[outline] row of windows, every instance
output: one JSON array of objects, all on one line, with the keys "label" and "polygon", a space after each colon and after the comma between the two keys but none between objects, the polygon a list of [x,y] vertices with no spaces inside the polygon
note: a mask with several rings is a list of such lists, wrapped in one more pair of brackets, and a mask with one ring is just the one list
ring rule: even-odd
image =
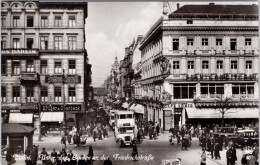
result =
[{"label": "row of windows", "polygon": [[[19,75],[21,72],[21,66],[20,61],[16,60],[18,61],[12,61],[12,74],[17,75]],[[35,72],[35,64],[33,60],[26,60],[26,73]],[[68,68],[68,73],[71,74],[76,74],[76,60],[69,60],[68,63],[69,63]],[[41,60],[40,68],[41,74],[48,74],[48,64],[47,60]],[[57,74],[62,74],[62,62],[60,61],[55,61],[54,64],[54,73]],[[7,65],[6,60],[4,60],[2,59],[1,69],[1,73],[3,74],[7,74]]]},{"label": "row of windows", "polygon": [[[54,36],[54,49],[57,50],[62,50],[63,48],[63,36]],[[49,44],[49,37],[45,36],[41,36],[40,39],[40,49],[43,50],[48,50]],[[76,36],[68,36],[68,49],[71,50],[76,50],[77,40]],[[13,38],[12,44],[12,48],[17,49],[21,48],[21,42],[20,38]],[[34,40],[33,38],[27,38],[26,41],[26,45],[25,45],[27,49],[31,49],[33,48]],[[7,48],[6,41],[6,36],[2,36],[1,39],[1,48],[3,49]]]},{"label": "row of windows", "polygon": [[[236,61],[231,61],[230,64],[231,64],[230,67],[232,69],[237,69],[238,67],[238,62]],[[209,69],[209,61],[202,61],[202,69]],[[173,69],[180,69],[180,62],[178,61],[173,61]],[[190,69],[194,69],[194,61],[187,61],[187,68]],[[217,61],[216,64],[216,68],[219,69],[223,69],[223,61]],[[248,69],[252,69],[252,61],[246,61],[245,64],[245,68]]]},{"label": "row of windows", "polygon": [[[230,39],[230,49],[233,50],[237,50],[237,39]],[[179,38],[178,40],[177,38],[172,40],[173,46],[173,50],[179,50]],[[209,44],[208,38],[202,38],[201,41],[201,45],[204,46],[208,46]],[[192,38],[188,38],[187,41],[187,46],[193,46],[194,44],[194,39]],[[245,41],[245,46],[251,46],[252,42],[252,39],[250,38],[246,38]],[[216,38],[216,46],[222,46],[222,42],[223,44],[222,38]]]},{"label": "row of windows", "polygon": [[[58,15],[54,16],[54,27],[62,27],[62,17],[61,15]],[[68,20],[68,27],[76,27],[76,16],[74,15],[69,15]],[[15,27],[20,27],[21,25],[20,21],[22,21],[20,17],[21,16],[13,16],[12,19],[12,26]],[[41,16],[40,19],[40,26],[43,27],[48,27],[49,25],[49,21],[48,16]],[[26,19],[26,27],[34,27],[34,16],[27,16]],[[6,27],[7,20],[5,15],[2,15],[1,18],[1,25],[2,27]]]},{"label": "row of windows", "polygon": [[[20,102],[20,87],[16,86],[13,87],[12,97],[12,101],[15,102]],[[62,88],[60,87],[55,87],[54,90],[54,101],[57,102],[62,102]],[[26,102],[33,102],[35,101],[34,96],[34,92],[33,88],[27,87],[26,90]],[[75,102],[76,100],[76,91],[75,87],[69,87],[68,96],[69,102]],[[46,87],[42,87],[41,90],[41,101],[44,102],[53,101],[48,98],[48,88]],[[6,102],[7,101],[6,96],[6,87],[1,86],[1,92],[2,102]]]},{"label": "row of windows", "polygon": [[[173,89],[173,95],[174,99],[193,99],[196,93],[196,88],[195,84],[174,84]],[[201,92],[201,94],[208,94],[206,95],[213,94],[224,94],[224,84],[201,84],[200,90]],[[254,85],[252,84],[232,84],[232,94],[236,94],[243,95],[243,94],[252,95],[254,94]]]}]

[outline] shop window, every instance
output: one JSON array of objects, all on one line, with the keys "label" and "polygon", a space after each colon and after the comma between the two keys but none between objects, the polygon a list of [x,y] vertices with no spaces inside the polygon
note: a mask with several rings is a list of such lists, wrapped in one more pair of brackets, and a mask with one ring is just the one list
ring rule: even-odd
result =
[{"label": "shop window", "polygon": [[237,40],[235,39],[231,39],[230,44],[231,51],[232,50],[237,50]]},{"label": "shop window", "polygon": [[34,25],[34,17],[32,16],[27,16],[27,27],[33,27]]},{"label": "shop window", "polygon": [[32,60],[27,60],[26,65],[26,71],[29,72],[34,72],[34,61]]},{"label": "shop window", "polygon": [[10,148],[11,148],[15,149],[13,150],[14,154],[21,154],[19,153],[23,152],[24,146],[24,136],[9,136],[10,144]]},{"label": "shop window", "polygon": [[252,95],[254,94],[254,84],[232,84],[232,94],[241,95],[249,95],[247,94]]},{"label": "shop window", "polygon": [[55,87],[54,92],[55,102],[62,102],[62,98],[61,95],[62,95],[61,91],[61,87]]},{"label": "shop window", "polygon": [[48,88],[45,86],[41,88],[41,101],[44,102],[48,102]]},{"label": "shop window", "polygon": [[40,39],[40,46],[42,50],[48,50],[48,37],[46,36],[41,36]]},{"label": "shop window", "polygon": [[75,74],[76,72],[76,61],[74,60],[69,60],[69,74]]},{"label": "shop window", "polygon": [[218,46],[222,46],[222,39],[218,39],[217,37],[216,42],[217,47]]},{"label": "shop window", "polygon": [[47,74],[48,73],[48,69],[47,60],[41,60],[41,73],[43,74]]},{"label": "shop window", "polygon": [[1,99],[2,103],[6,102],[6,88],[7,87],[3,86],[1,88]]},{"label": "shop window", "polygon": [[60,61],[56,61],[55,64],[55,74],[62,74],[62,63]]},{"label": "shop window", "polygon": [[215,97],[214,94],[224,94],[224,84],[201,84],[201,94],[212,95]]},{"label": "shop window", "polygon": [[28,102],[34,102],[34,91],[32,87],[27,87],[26,91],[27,101]]},{"label": "shop window", "polygon": [[173,39],[173,50],[179,50],[179,39]]},{"label": "shop window", "polygon": [[75,87],[69,87],[69,102],[75,102],[76,100],[76,91]]},{"label": "shop window", "polygon": [[20,87],[13,87],[13,102],[20,102]]},{"label": "shop window", "polygon": [[12,62],[13,66],[12,64],[12,70],[14,75],[19,75],[20,73],[20,61],[14,61]]},{"label": "shop window", "polygon": [[46,16],[41,16],[41,26],[43,27],[47,27],[48,25],[48,17]]},{"label": "shop window", "polygon": [[69,36],[68,38],[68,42],[69,50],[76,50],[76,36]]}]

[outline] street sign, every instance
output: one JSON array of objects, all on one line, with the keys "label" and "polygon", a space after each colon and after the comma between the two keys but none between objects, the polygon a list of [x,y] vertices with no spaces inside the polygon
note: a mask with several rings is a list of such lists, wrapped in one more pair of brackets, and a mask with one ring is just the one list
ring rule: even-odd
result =
[{"label": "street sign", "polygon": [[66,104],[64,109],[64,105],[53,105],[49,104],[51,105],[42,105],[41,107],[41,111],[46,112],[54,112],[54,111],[58,112],[63,111],[61,112],[66,111],[81,111],[81,106],[80,104],[76,105],[70,105]]}]

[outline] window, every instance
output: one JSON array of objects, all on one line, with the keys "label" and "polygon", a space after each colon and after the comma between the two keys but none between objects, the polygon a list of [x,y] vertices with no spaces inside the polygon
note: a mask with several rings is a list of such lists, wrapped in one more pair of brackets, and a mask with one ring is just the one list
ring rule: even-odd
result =
[{"label": "window", "polygon": [[34,92],[33,87],[28,87],[27,86],[26,91],[27,102],[34,102]]},{"label": "window", "polygon": [[41,36],[40,39],[40,46],[42,50],[47,50],[48,48],[48,37],[46,36]]},{"label": "window", "polygon": [[173,50],[179,50],[179,39],[173,39]]},{"label": "window", "polygon": [[32,49],[33,47],[33,41],[34,43],[33,38],[27,38],[27,47],[28,49]]},{"label": "window", "polygon": [[193,24],[193,20],[187,20],[187,24]]},{"label": "window", "polygon": [[187,39],[187,45],[189,46],[193,46],[193,39]]},{"label": "window", "polygon": [[13,38],[13,48],[15,49],[19,49],[20,47],[20,39],[18,38]]},{"label": "window", "polygon": [[173,89],[174,93],[173,97],[175,98],[173,99],[193,99],[194,95],[196,91],[196,87],[195,84],[174,84]]},{"label": "window", "polygon": [[201,84],[201,94],[208,94],[206,95],[211,94],[224,94],[224,84]]},{"label": "window", "polygon": [[202,46],[208,46],[208,38],[202,38]]},{"label": "window", "polygon": [[57,50],[61,50],[62,48],[62,37],[60,36],[55,36],[54,39],[54,49]]},{"label": "window", "polygon": [[231,39],[230,46],[231,50],[236,50],[237,49],[236,46],[237,48],[237,43],[236,39]]},{"label": "window", "polygon": [[55,74],[61,74],[62,72],[62,63],[60,61],[56,61],[55,64]]},{"label": "window", "polygon": [[54,22],[54,26],[57,27],[61,27],[62,25],[62,23],[61,16],[55,16]]},{"label": "window", "polygon": [[231,61],[231,69],[237,69],[237,61]]},{"label": "window", "polygon": [[6,102],[6,87],[3,87],[2,85],[1,90],[1,99],[2,103],[5,102]]},{"label": "window", "polygon": [[194,69],[194,61],[188,61],[188,69]]},{"label": "window", "polygon": [[179,61],[173,61],[173,69],[179,69]]},{"label": "window", "polygon": [[13,68],[12,66],[13,74],[17,75],[20,74],[20,61],[13,61],[13,66],[12,64]]},{"label": "window", "polygon": [[235,95],[233,94],[238,95],[246,94],[253,95],[254,93],[254,84],[232,84],[232,94]]},{"label": "window", "polygon": [[6,36],[2,36],[1,39],[1,49],[5,49],[6,47]]},{"label": "window", "polygon": [[34,25],[34,20],[33,16],[27,16],[27,27],[33,27]]},{"label": "window", "polygon": [[246,38],[245,40],[245,44],[246,46],[250,46],[251,44],[251,38]]},{"label": "window", "polygon": [[4,59],[2,55],[1,64],[1,74],[7,74],[7,62],[5,58]]},{"label": "window", "polygon": [[216,45],[218,46],[222,46],[222,39],[216,39]]},{"label": "window", "polygon": [[34,72],[34,61],[32,60],[27,60],[26,66],[27,64],[26,69],[26,71],[29,72]]},{"label": "window", "polygon": [[208,69],[209,65],[209,62],[207,61],[202,61],[202,69]]},{"label": "window", "polygon": [[7,16],[3,15],[1,17],[1,27],[5,27],[6,25],[6,17]]},{"label": "window", "polygon": [[223,61],[217,61],[217,69],[223,69]]},{"label": "window", "polygon": [[69,50],[76,50],[76,37],[74,36],[69,36],[68,38],[68,42]]},{"label": "window", "polygon": [[48,17],[46,16],[41,16],[41,26],[43,27],[47,27],[48,25]]},{"label": "window", "polygon": [[252,61],[246,61],[246,69],[252,69]]},{"label": "window", "polygon": [[47,60],[41,60],[41,73],[43,74],[47,74],[48,73],[48,69]]},{"label": "window", "polygon": [[69,27],[76,27],[76,21],[75,16],[69,16]]},{"label": "window", "polygon": [[13,87],[13,102],[20,102],[20,87]]},{"label": "window", "polygon": [[69,87],[69,102],[75,102],[76,100],[76,92],[75,87]]},{"label": "window", "polygon": [[74,60],[69,60],[69,74],[75,74],[76,72],[76,61]]},{"label": "window", "polygon": [[43,102],[47,102],[48,100],[48,88],[45,86],[41,88],[41,101]]},{"label": "window", "polygon": [[19,21],[20,17],[18,16],[13,16],[13,27],[18,27],[19,25]]},{"label": "window", "polygon": [[61,87],[55,87],[54,92],[55,102],[61,102],[62,101],[61,92]]}]

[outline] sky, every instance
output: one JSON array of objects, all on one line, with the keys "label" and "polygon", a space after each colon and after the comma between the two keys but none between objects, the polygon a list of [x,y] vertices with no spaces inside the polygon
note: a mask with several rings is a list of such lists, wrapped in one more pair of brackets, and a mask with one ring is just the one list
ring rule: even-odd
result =
[{"label": "sky", "polygon": [[[129,46],[133,39],[140,35],[145,35],[150,28],[162,15],[163,6],[163,2],[88,2],[88,17],[86,20],[86,47],[88,54],[90,64],[92,64],[92,87],[100,87],[104,82],[104,81],[109,75],[111,69],[111,65],[114,63],[116,55],[119,61],[122,60],[125,54],[125,47]],[[176,10],[178,3],[182,6],[186,4],[207,4],[210,2],[185,2],[181,1],[181,2],[169,2],[172,11]],[[246,2],[240,1],[235,4],[256,4],[258,1]],[[227,1],[222,2],[215,2],[215,4],[231,4]]]}]

